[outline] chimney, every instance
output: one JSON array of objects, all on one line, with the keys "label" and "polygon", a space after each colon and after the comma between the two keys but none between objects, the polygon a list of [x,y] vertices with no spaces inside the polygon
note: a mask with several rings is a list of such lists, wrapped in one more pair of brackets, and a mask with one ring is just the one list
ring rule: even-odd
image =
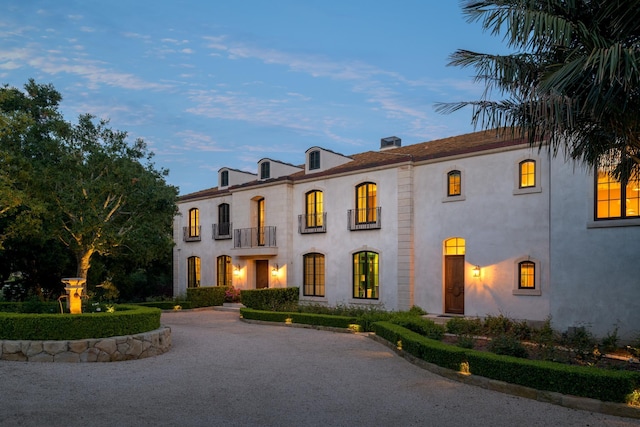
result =
[{"label": "chimney", "polygon": [[401,147],[401,139],[395,136],[391,136],[391,137],[382,138],[381,141],[380,150],[392,149],[393,148]]}]

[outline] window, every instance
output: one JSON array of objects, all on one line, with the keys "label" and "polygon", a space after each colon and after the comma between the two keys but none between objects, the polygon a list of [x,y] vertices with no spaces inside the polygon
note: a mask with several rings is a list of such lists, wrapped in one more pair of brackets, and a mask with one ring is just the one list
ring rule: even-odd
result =
[{"label": "window", "polygon": [[303,283],[304,289],[303,294],[306,296],[316,296],[323,297],[325,290],[325,260],[324,255],[317,253],[310,253],[303,256]]},{"label": "window", "polygon": [[444,255],[465,255],[465,238],[454,237],[446,240],[445,242]]},{"label": "window", "polygon": [[518,278],[519,276],[518,285],[518,289],[535,289],[535,263],[531,261],[522,261],[518,263]]},{"label": "window", "polygon": [[309,170],[319,169],[320,167],[320,151],[312,151],[309,155]]},{"label": "window", "polygon": [[353,254],[353,297],[360,299],[379,299],[379,254],[374,252],[363,251]]},{"label": "window", "polygon": [[452,196],[461,196],[461,172],[458,170],[452,170],[447,175],[447,196],[451,197]]},{"label": "window", "polygon": [[266,179],[270,178],[270,162],[266,161],[261,163],[261,167],[260,176],[261,179]]},{"label": "window", "polygon": [[218,234],[221,236],[227,236],[231,234],[230,223],[231,225],[230,218],[230,207],[228,203],[223,203],[218,206]]},{"label": "window", "polygon": [[257,242],[258,246],[265,246],[265,199],[261,198],[256,201],[257,205]]},{"label": "window", "polygon": [[519,163],[519,188],[530,188],[536,186],[536,161],[528,159],[523,161]]},{"label": "window", "polygon": [[375,223],[377,220],[377,186],[373,183],[363,183],[356,187],[356,224],[371,223]]},{"label": "window", "polygon": [[640,217],[640,176],[636,175],[625,185],[611,176],[608,169],[602,168],[598,170],[596,177],[596,197],[595,220],[610,219],[617,219],[636,218]]},{"label": "window", "polygon": [[201,272],[201,267],[200,258],[196,256],[192,256],[187,259],[187,263],[188,279],[187,286],[191,288],[200,286],[200,282],[201,278],[200,274]]},{"label": "window", "polygon": [[306,223],[305,221],[306,228],[317,228],[323,226],[323,192],[318,190],[314,190],[306,193]]},{"label": "window", "polygon": [[189,220],[188,233],[188,237],[200,237],[199,211],[196,207],[189,210]]},{"label": "window", "polygon": [[227,187],[229,184],[229,172],[225,170],[226,171],[222,171],[220,175],[220,186],[223,187]]},{"label": "window", "polygon": [[217,286],[225,286],[227,287],[232,286],[232,260],[230,256],[224,255],[217,257]]}]

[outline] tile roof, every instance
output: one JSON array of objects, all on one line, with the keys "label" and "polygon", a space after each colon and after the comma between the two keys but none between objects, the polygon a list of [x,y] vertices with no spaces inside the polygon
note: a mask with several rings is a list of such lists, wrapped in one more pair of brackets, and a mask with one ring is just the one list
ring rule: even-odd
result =
[{"label": "tile roof", "polygon": [[229,189],[236,189],[265,183],[290,180],[294,181],[334,175],[352,171],[377,167],[410,161],[417,162],[460,155],[476,153],[501,148],[526,144],[526,140],[522,138],[515,138],[509,133],[500,133],[495,130],[477,132],[430,141],[400,147],[390,148],[379,151],[369,151],[348,156],[352,161],[318,173],[308,174],[303,170],[284,177],[265,181],[254,181],[220,190],[216,187],[180,196],[178,201],[185,201],[229,193]]}]

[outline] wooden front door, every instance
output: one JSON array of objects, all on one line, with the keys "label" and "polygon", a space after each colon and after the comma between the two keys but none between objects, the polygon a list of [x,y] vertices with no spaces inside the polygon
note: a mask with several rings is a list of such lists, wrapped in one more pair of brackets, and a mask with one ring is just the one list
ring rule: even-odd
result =
[{"label": "wooden front door", "polygon": [[464,314],[464,277],[465,255],[445,255],[445,313],[456,314]]},{"label": "wooden front door", "polygon": [[255,269],[256,275],[255,277],[256,289],[268,288],[269,280],[268,269],[269,265],[268,264],[268,260],[255,260]]}]

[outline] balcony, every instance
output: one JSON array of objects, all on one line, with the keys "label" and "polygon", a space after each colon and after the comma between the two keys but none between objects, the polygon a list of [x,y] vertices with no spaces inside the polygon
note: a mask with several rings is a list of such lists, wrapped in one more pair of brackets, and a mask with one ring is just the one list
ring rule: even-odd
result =
[{"label": "balcony", "polygon": [[201,226],[196,226],[198,227],[183,227],[183,241],[188,242],[201,241]]},{"label": "balcony", "polygon": [[214,240],[227,240],[232,239],[232,223],[222,223],[218,224],[212,224],[213,229],[212,231]]},{"label": "balcony", "polygon": [[380,229],[381,227],[381,207],[376,207],[374,208],[356,209],[348,210],[348,230],[353,231],[361,230]]},{"label": "balcony", "polygon": [[267,226],[265,227],[261,227],[238,229],[233,230],[234,234],[234,249],[253,248],[261,248],[265,247],[270,248],[276,247],[276,226]]},{"label": "balcony", "polygon": [[326,233],[326,212],[322,213],[312,214],[303,214],[298,216],[298,232],[301,234]]}]

